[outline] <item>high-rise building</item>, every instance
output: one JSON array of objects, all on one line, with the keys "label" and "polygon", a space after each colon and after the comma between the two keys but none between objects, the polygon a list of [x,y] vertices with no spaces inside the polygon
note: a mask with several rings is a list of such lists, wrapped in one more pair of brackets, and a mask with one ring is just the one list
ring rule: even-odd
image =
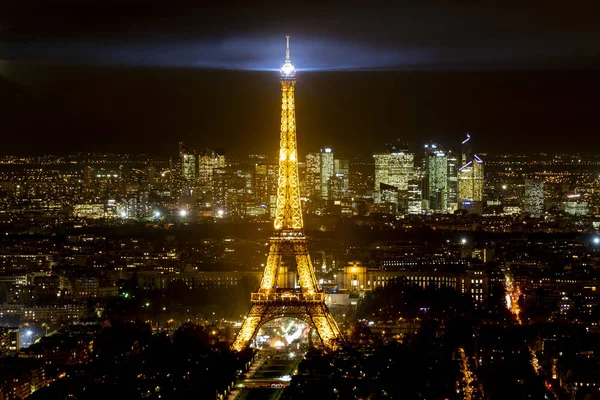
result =
[{"label": "high-rise building", "polygon": [[183,186],[182,188],[184,193],[188,194],[195,189],[197,181],[197,155],[195,150],[187,146],[183,142],[179,142],[179,154],[181,169],[181,174]]},{"label": "high-rise building", "polygon": [[424,209],[439,213],[446,213],[448,209],[448,157],[446,152],[438,145],[434,143],[425,144],[425,156],[423,162],[423,199]]},{"label": "high-rise building", "polygon": [[483,195],[484,173],[484,167],[483,160],[471,151],[470,140],[470,136],[468,133],[466,138],[462,143],[461,167],[458,171],[458,205],[459,209],[463,209],[471,213],[481,214],[483,211]]},{"label": "high-rise building", "polygon": [[525,179],[524,202],[524,211],[529,214],[533,216],[540,216],[544,211],[544,182],[530,179]]},{"label": "high-rise building", "polygon": [[310,153],[306,155],[306,163],[305,184],[306,192],[304,195],[310,199],[317,200],[321,198],[321,159],[319,153]]},{"label": "high-rise building", "polygon": [[203,192],[207,192],[212,190],[212,184],[213,170],[219,168],[226,168],[226,161],[225,156],[222,151],[206,149],[198,156],[198,189]]},{"label": "high-rise building", "polygon": [[412,175],[408,182],[407,201],[407,211],[409,215],[418,215],[422,214],[423,210],[422,182],[423,181],[421,168],[415,167]]},{"label": "high-rise building", "polygon": [[212,193],[213,199],[212,203],[213,215],[219,217],[240,217],[245,215],[247,199],[249,190],[252,186],[252,175],[242,170],[238,170],[230,167],[228,168],[218,168],[213,170],[213,176],[212,180],[213,184]]},{"label": "high-rise building", "polygon": [[88,165],[84,168],[83,173],[83,196],[86,198],[90,198],[94,196],[95,192],[95,181],[94,168]]},{"label": "high-rise building", "polygon": [[447,151],[448,166],[448,170],[447,177],[448,181],[447,185],[448,207],[448,211],[453,212],[458,209],[458,173],[459,163],[458,156],[452,151]]},{"label": "high-rise building", "polygon": [[387,145],[387,152],[374,154],[375,174],[374,197],[376,203],[387,202],[382,195],[382,185],[386,185],[386,190],[389,190],[388,186],[396,187],[398,195],[398,206],[402,209],[406,210],[408,197],[409,181],[413,178],[414,172],[414,154],[408,152],[406,145]]},{"label": "high-rise building", "polygon": [[334,174],[329,180],[329,194],[330,200],[335,200],[333,201],[341,200],[348,197],[349,193],[349,160],[345,159],[340,159],[334,158]]},{"label": "high-rise building", "polygon": [[325,148],[320,150],[320,172],[321,194],[321,200],[330,200],[329,191],[329,181],[334,175],[334,155],[331,148]]}]

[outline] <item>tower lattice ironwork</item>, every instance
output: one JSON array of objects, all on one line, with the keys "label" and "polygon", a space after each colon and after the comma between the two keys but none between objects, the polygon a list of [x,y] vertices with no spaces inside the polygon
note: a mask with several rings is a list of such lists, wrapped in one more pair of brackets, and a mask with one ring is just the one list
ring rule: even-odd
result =
[{"label": "tower lattice ironwork", "polygon": [[[280,70],[282,97],[278,184],[273,234],[270,240],[270,248],[266,265],[259,290],[251,294],[251,308],[241,327],[231,348],[238,351],[248,347],[262,325],[271,320],[282,317],[292,317],[302,320],[315,329],[326,350],[336,350],[342,339],[340,330],[325,303],[325,292],[320,289],[316,280],[308,249],[307,238],[304,234],[299,185],[294,91],[296,82],[295,69],[290,60],[289,35],[287,37],[286,59]],[[276,287],[284,256],[295,259],[300,289]]]}]

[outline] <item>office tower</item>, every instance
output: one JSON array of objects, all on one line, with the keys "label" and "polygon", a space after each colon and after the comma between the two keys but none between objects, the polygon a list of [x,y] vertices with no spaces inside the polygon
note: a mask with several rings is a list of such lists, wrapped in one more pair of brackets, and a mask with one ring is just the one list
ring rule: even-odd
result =
[{"label": "office tower", "polygon": [[245,215],[246,205],[248,197],[249,188],[251,188],[252,182],[252,174],[242,170],[238,170],[230,167],[228,168],[218,168],[213,170],[212,185],[212,207],[214,216],[223,217],[240,217]]},{"label": "office tower", "polygon": [[181,169],[182,189],[183,194],[191,194],[196,187],[197,175],[197,158],[196,151],[187,146],[183,142],[179,142],[179,156]]},{"label": "office tower", "polygon": [[306,155],[306,171],[305,178],[306,182],[305,185],[306,191],[305,196],[311,199],[316,200],[321,199],[321,170],[320,153],[310,153]]},{"label": "office tower", "polygon": [[320,150],[320,172],[321,194],[321,200],[330,200],[329,191],[329,181],[334,175],[334,155],[331,148],[325,148]]},{"label": "office tower", "polygon": [[533,216],[538,217],[544,212],[544,184],[542,181],[538,181],[530,179],[525,180],[524,203],[524,211],[529,214]]},{"label": "office tower", "polygon": [[[339,347],[342,336],[339,328],[325,304],[325,293],[318,285],[309,253],[307,239],[304,234],[299,185],[294,92],[296,79],[294,68],[289,60],[289,37],[285,63],[281,69],[281,82],[282,96],[279,171],[277,198],[277,206],[273,234],[270,239],[270,249],[259,290],[251,294],[251,308],[241,327],[231,348],[237,351],[243,350],[249,346],[263,323],[272,319],[282,317],[293,317],[304,321],[315,330],[323,345],[328,350],[335,350]],[[289,282],[283,282],[285,286],[279,285],[288,267],[281,262],[285,259],[295,260],[300,290],[290,288]]]},{"label": "office tower", "polygon": [[82,193],[85,198],[90,198],[94,197],[95,193],[95,179],[94,168],[88,165],[83,170],[83,188]]},{"label": "office tower", "polygon": [[210,149],[206,149],[198,156],[198,189],[204,193],[209,192],[212,188],[212,184],[213,170],[219,168],[226,168],[226,159],[223,151],[219,151]]},{"label": "office tower", "polygon": [[470,136],[468,133],[466,138],[462,143],[461,166],[458,172],[458,202],[459,209],[463,209],[471,213],[481,214],[483,211],[483,195],[484,167],[483,160],[478,156],[472,152],[470,144]]},{"label": "office tower", "polygon": [[336,159],[338,158],[334,159],[334,175],[343,174],[341,175],[348,176],[349,174],[349,161],[346,159]]},{"label": "office tower", "polygon": [[386,190],[389,190],[388,186],[395,187],[398,194],[398,200],[397,205],[403,210],[407,209],[408,191],[408,183],[414,174],[414,154],[408,152],[406,145],[393,145],[389,144],[385,153],[377,153],[373,155],[375,170],[374,198],[376,203],[389,202],[389,196],[382,196],[382,185],[386,185]]},{"label": "office tower", "polygon": [[254,182],[255,200],[260,207],[264,207],[273,218],[276,206],[277,183],[278,175],[278,165],[274,164],[256,164],[254,171]]},{"label": "office tower", "polygon": [[334,174],[329,180],[329,189],[330,199],[335,201],[345,199],[349,194],[349,161],[346,159],[340,159],[334,158]]},{"label": "office tower", "polygon": [[459,160],[457,155],[451,151],[447,151],[448,166],[448,170],[447,177],[448,181],[447,185],[448,185],[447,191],[448,195],[448,211],[453,212],[458,209],[458,176]]},{"label": "office tower", "polygon": [[440,213],[446,213],[448,209],[448,157],[446,152],[438,145],[434,143],[425,144],[425,156],[423,162],[423,188],[424,208],[433,212]]},{"label": "office tower", "polygon": [[407,213],[410,215],[418,215],[422,214],[423,210],[422,183],[422,173],[421,168],[415,167],[412,175],[408,181],[407,200]]}]

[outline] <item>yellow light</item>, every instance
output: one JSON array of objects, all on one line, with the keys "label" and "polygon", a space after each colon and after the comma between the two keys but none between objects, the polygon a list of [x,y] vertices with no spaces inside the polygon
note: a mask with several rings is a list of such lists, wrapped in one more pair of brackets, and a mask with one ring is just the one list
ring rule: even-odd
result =
[{"label": "yellow light", "polygon": [[[287,75],[281,78],[281,123],[279,169],[274,225],[274,235],[270,242],[270,248],[259,291],[252,294],[252,305],[248,315],[244,320],[231,349],[239,351],[249,346],[263,322],[271,315],[296,317],[312,324],[327,350],[336,350],[342,337],[340,330],[324,302],[324,295],[320,292],[309,253],[307,239],[303,232],[303,225],[298,168],[295,111],[295,77]],[[295,256],[299,283],[302,290],[302,295],[283,295],[275,291],[284,252]],[[279,346],[286,343],[274,341],[272,345]],[[282,306],[282,302],[289,303],[292,307]],[[301,299],[303,303],[293,304]]]}]

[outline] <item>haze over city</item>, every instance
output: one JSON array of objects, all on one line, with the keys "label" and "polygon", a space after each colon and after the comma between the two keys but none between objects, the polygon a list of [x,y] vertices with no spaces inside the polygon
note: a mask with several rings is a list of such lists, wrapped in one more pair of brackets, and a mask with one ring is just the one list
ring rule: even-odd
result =
[{"label": "haze over city", "polygon": [[[279,97],[272,72],[280,62],[277,49],[283,34],[295,36],[295,61],[303,75],[299,83],[304,95],[298,98],[299,130],[304,134],[299,142],[301,152],[313,151],[326,144],[350,153],[381,150],[380,144],[400,138],[419,148],[428,139],[458,141],[466,131],[480,136],[481,151],[587,151],[598,144],[598,62],[599,30],[592,18],[594,7],[548,5],[542,7],[474,4],[457,6],[419,2],[393,5],[374,5],[366,10],[347,3],[337,5],[263,4],[252,7],[213,4],[208,8],[190,4],[91,2],[70,5],[49,0],[26,2],[3,7],[0,51],[1,101],[7,135],[2,154],[32,154],[98,151],[139,152],[166,155],[169,137],[196,147],[219,147],[235,153],[277,151],[270,139],[278,133],[277,108]],[[567,136],[576,136],[582,140],[565,142]]]}]

